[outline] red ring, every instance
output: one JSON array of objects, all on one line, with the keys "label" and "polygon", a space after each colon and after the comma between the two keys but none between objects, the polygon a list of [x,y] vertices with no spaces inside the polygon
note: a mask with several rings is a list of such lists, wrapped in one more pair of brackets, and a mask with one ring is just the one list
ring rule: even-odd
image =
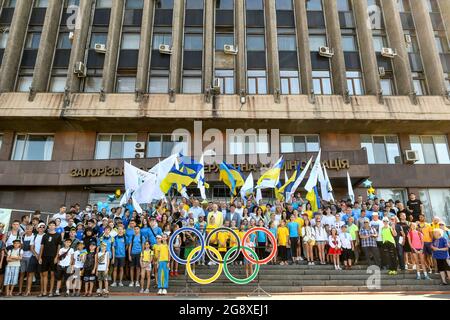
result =
[{"label": "red ring", "polygon": [[271,253],[266,259],[257,261],[250,256],[246,251],[247,250],[242,250],[242,252],[245,258],[251,263],[261,265],[266,264],[272,260],[275,256],[277,252],[277,242],[275,237],[268,229],[260,227],[255,227],[247,231],[242,240],[242,245],[244,246],[248,237],[253,233],[259,231],[264,232],[269,238],[273,246],[272,252]]}]

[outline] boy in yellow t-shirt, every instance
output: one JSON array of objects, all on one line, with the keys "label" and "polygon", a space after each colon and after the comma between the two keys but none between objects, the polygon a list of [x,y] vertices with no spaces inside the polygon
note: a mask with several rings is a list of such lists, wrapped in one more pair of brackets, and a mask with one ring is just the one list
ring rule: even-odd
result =
[{"label": "boy in yellow t-shirt", "polygon": [[286,226],[286,222],[285,220],[281,220],[279,226],[277,230],[277,236],[278,248],[280,259],[281,260],[280,265],[287,265],[287,245],[289,237],[289,231],[287,227]]}]

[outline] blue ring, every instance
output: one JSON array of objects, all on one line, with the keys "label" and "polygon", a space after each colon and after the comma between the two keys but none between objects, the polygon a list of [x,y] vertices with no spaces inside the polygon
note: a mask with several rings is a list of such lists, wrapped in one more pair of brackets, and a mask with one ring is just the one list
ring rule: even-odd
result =
[{"label": "blue ring", "polygon": [[180,233],[185,232],[190,232],[195,233],[200,240],[200,244],[201,248],[199,253],[197,254],[195,258],[191,260],[191,263],[194,263],[200,260],[201,258],[205,253],[205,242],[203,238],[203,236],[200,231],[194,228],[186,227],[184,227],[177,230],[171,235],[169,243],[169,249],[171,256],[174,260],[180,264],[185,265],[187,264],[187,260],[182,259],[175,254],[173,246],[174,240]]}]

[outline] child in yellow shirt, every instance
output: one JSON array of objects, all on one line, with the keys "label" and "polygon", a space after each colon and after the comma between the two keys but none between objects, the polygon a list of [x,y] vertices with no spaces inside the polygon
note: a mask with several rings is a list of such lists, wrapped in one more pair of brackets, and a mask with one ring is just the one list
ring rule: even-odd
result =
[{"label": "child in yellow shirt", "polygon": [[278,228],[277,233],[278,250],[281,262],[280,261],[280,265],[286,265],[288,264],[287,259],[287,245],[289,237],[289,231],[287,227],[286,226],[286,221],[282,219]]}]

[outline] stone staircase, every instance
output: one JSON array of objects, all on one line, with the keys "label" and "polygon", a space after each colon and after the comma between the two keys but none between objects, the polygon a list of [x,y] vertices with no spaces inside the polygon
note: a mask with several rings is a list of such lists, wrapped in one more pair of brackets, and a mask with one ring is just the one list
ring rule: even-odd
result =
[{"label": "stone staircase", "polygon": [[[333,265],[321,265],[309,266],[304,263],[300,265],[290,265],[286,266],[272,265],[261,266],[259,274],[259,283],[261,288],[271,294],[294,293],[316,293],[331,292],[335,293],[374,292],[425,292],[450,291],[450,286],[440,286],[440,276],[436,274],[430,275],[433,280],[416,280],[416,273],[412,271],[400,272],[396,275],[388,275],[387,271],[381,271],[380,289],[370,289],[367,285],[368,279],[374,274],[367,271],[368,265],[353,266],[352,270],[335,270]],[[258,284],[258,277],[251,283],[247,285],[237,285],[228,280],[223,273],[215,283],[207,285],[200,285],[194,282],[187,276],[181,274],[177,277],[171,277],[169,283],[170,293],[176,293],[182,291],[187,285],[196,294],[246,295],[256,289]],[[196,275],[203,279],[211,277],[217,271],[217,266],[196,266]],[[230,271],[236,278],[245,278],[245,266],[229,266]],[[112,288],[111,293],[137,293],[140,288],[131,288],[125,287]]]}]

